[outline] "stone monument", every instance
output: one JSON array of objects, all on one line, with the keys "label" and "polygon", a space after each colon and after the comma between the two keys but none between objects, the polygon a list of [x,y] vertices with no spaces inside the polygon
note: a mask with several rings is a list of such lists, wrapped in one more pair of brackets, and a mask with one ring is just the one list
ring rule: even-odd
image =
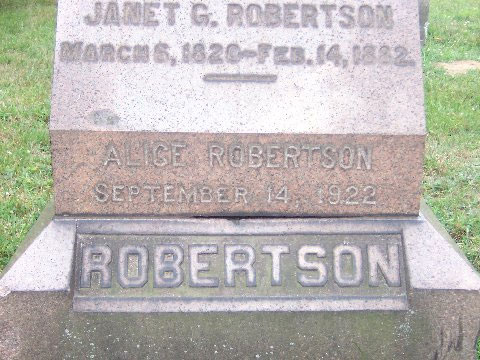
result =
[{"label": "stone monument", "polygon": [[284,359],[473,359],[480,326],[480,278],[420,199],[425,130],[417,0],[302,2],[160,2],[59,0],[50,128],[54,174],[55,201],[39,219],[0,280],[0,324],[4,335],[0,343],[0,357],[24,359],[94,358],[109,359],[234,359],[257,358]]}]

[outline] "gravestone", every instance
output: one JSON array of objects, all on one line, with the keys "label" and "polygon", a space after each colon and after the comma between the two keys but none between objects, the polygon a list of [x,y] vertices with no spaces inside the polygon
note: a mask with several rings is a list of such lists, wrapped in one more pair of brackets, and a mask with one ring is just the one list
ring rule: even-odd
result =
[{"label": "gravestone", "polygon": [[322,216],[418,214],[425,129],[418,33],[412,26],[418,24],[415,6],[365,3],[323,4],[220,3],[184,5],[177,3],[100,2],[71,1],[59,4],[51,119],[50,123],[55,185],[56,214],[223,216]]},{"label": "gravestone", "polygon": [[480,278],[420,199],[425,130],[417,0],[278,3],[262,2],[148,2],[59,0],[50,128],[56,200],[39,219],[0,280],[0,325],[5,335],[0,342],[0,358],[108,358],[115,359],[154,358],[453,359],[473,359],[480,326]]}]

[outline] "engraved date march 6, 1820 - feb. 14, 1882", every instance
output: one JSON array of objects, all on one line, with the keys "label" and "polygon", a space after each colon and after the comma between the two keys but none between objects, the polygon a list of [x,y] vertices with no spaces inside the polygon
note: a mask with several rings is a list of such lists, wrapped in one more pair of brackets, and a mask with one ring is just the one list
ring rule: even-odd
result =
[{"label": "engraved date march 6, 1820 - feb. 14, 1882", "polygon": [[[264,42],[247,46],[233,41],[229,43],[210,42],[182,43],[179,49],[172,48],[171,44],[163,42],[161,34],[157,42],[153,44],[139,44],[85,43],[81,41],[65,41],[61,43],[60,56],[61,61],[66,61],[144,63],[152,61],[158,64],[166,64],[174,66],[179,62],[183,64],[236,64],[242,61],[263,64],[270,62],[276,65],[297,65],[318,66],[330,60],[335,66],[376,65],[414,66],[415,62],[409,55],[409,50],[400,44],[355,44],[348,48],[337,43],[327,44],[320,42],[310,50],[302,46],[286,45]],[[340,29],[363,28],[393,29],[394,23],[394,15],[391,5],[348,5],[324,4],[320,5],[291,3],[279,4],[257,4],[253,3],[244,6],[240,4],[226,4],[225,25],[231,29],[264,27],[268,29],[282,28],[289,29],[318,29],[320,35],[322,28],[333,28],[334,18]],[[116,2],[96,2],[92,13],[84,17],[85,24],[92,26],[133,26],[156,27],[164,20],[171,28],[176,25],[180,2],[153,3],[127,2],[121,6]],[[220,24],[214,19],[206,4],[196,3],[191,6],[190,15],[192,27],[216,27]],[[210,81],[211,76],[204,79]]]}]

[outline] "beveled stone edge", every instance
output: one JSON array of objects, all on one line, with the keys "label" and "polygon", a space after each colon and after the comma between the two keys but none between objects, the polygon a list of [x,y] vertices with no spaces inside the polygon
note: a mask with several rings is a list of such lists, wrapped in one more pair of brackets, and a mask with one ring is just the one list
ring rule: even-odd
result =
[{"label": "beveled stone edge", "polygon": [[225,297],[217,299],[187,299],[181,298],[177,299],[143,298],[131,298],[125,299],[109,297],[104,298],[92,297],[73,297],[73,311],[86,312],[120,312],[133,313],[137,312],[146,313],[158,312],[165,313],[212,312],[253,312],[257,311],[268,312],[286,312],[339,311],[403,311],[408,310],[408,304],[407,295],[396,297],[392,296],[378,297],[359,296],[355,297],[340,297],[336,299],[331,297],[319,297],[314,299],[298,298],[293,297],[284,299],[280,299],[276,297],[240,298],[231,298]]},{"label": "beveled stone edge", "polygon": [[[48,209],[41,214],[50,217],[50,222],[33,241],[27,238],[23,241],[31,244],[20,245],[17,254],[0,276],[0,298],[13,291],[59,291],[70,292],[71,286],[75,235],[77,230],[84,233],[96,233],[100,231],[106,233],[159,234],[159,229],[163,229],[162,233],[167,234],[173,231],[178,235],[195,234],[191,227],[196,227],[197,233],[226,235],[235,230],[237,234],[249,235],[262,234],[269,235],[293,233],[313,234],[332,233],[353,233],[345,230],[353,225],[357,234],[380,233],[402,233],[406,260],[405,264],[410,288],[416,290],[460,290],[480,292],[480,275],[467,260],[455,244],[432,224],[427,206],[423,204],[421,214],[417,217],[333,218],[235,219],[181,219],[155,218],[147,219],[77,218],[53,217]],[[46,238],[51,244],[59,246],[57,254],[64,254],[62,261],[53,264],[55,272],[51,272],[52,262],[40,258],[35,252],[36,247],[41,247]],[[58,229],[63,229],[67,239],[58,245]],[[265,223],[271,231],[265,231]],[[448,265],[444,260],[451,260]],[[42,217],[38,222],[46,220]]]},{"label": "beveled stone edge", "polygon": [[120,133],[143,133],[147,134],[156,133],[160,135],[165,134],[169,136],[178,135],[190,136],[213,135],[223,135],[227,136],[231,135],[252,136],[250,135],[267,136],[289,135],[296,136],[366,136],[381,136],[404,137],[426,137],[428,133],[425,123],[421,131],[417,132],[358,132],[354,133],[348,132],[327,132],[323,133],[315,132],[285,132],[281,131],[275,132],[217,132],[213,131],[209,132],[167,131],[147,130],[115,129],[80,129],[58,128],[51,127],[49,121],[49,133],[73,133],[77,132],[82,133],[88,132],[101,133],[105,132]]},{"label": "beveled stone edge", "polygon": [[50,199],[45,207],[39,215],[37,219],[27,233],[24,239],[19,245],[14,253],[6,267],[0,273],[0,279],[12,266],[15,262],[26,250],[36,239],[44,230],[50,223],[55,216],[55,207],[54,200]]},{"label": "beveled stone edge", "polygon": [[5,269],[0,274],[0,297],[6,296],[13,291],[25,292],[30,291],[38,292],[53,291],[61,291],[66,292],[70,291],[70,285],[73,269],[74,244],[76,229],[76,221],[72,219],[59,221],[53,216],[52,206],[48,204],[27,236],[21,244]]}]

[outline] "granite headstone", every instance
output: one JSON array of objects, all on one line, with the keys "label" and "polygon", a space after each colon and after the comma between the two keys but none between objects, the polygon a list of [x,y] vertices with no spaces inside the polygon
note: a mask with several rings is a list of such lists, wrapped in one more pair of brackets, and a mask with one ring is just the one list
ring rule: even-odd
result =
[{"label": "granite headstone", "polygon": [[420,199],[425,132],[418,0],[302,2],[156,2],[59,0],[50,128],[54,171],[55,201],[42,215],[0,278],[0,358],[17,359],[292,359],[474,359],[480,326],[480,277]]},{"label": "granite headstone", "polygon": [[72,0],[59,3],[52,101],[51,132],[57,214],[229,216],[326,216],[406,214],[418,216],[425,130],[417,6],[413,1],[320,3],[216,2],[194,3],[146,2],[99,2]]}]

